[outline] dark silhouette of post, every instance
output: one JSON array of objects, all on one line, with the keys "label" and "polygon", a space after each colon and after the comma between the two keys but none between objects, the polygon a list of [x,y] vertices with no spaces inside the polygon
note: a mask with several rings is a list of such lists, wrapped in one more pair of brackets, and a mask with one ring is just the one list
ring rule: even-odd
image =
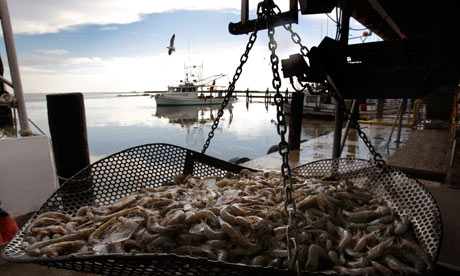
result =
[{"label": "dark silhouette of post", "polygon": [[52,141],[55,162],[60,184],[90,164],[85,113],[84,98],[82,93],[67,93],[65,94],[51,94],[47,95],[48,120]]},{"label": "dark silhouette of post", "polygon": [[290,114],[288,142],[290,150],[299,150],[300,148],[301,129],[302,123],[302,118],[303,104],[304,94],[296,92],[292,93],[291,106]]}]

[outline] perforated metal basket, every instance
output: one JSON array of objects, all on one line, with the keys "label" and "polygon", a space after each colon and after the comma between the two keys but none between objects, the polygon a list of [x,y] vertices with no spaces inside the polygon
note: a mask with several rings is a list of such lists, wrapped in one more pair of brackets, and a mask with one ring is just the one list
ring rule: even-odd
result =
[{"label": "perforated metal basket", "polygon": [[[171,177],[178,174],[191,174],[197,176],[223,176],[228,172],[238,173],[243,167],[214,158],[177,146],[166,144],[149,144],[128,149],[105,158],[89,166],[74,176],[65,183],[52,195],[6,247],[3,252],[3,256],[6,260],[14,262],[29,262],[55,267],[107,275],[261,275],[293,275],[290,271],[214,261],[199,257],[180,256],[173,254],[110,254],[91,256],[29,257],[20,247],[24,235],[24,231],[37,216],[47,211],[57,211],[72,215],[82,206],[88,205],[97,206],[106,205],[137,191],[143,187],[155,187],[171,184]],[[440,211],[434,198],[424,186],[416,180],[393,168],[389,167],[383,171],[370,161],[356,159],[341,159],[339,160],[323,160],[307,164],[293,169],[294,173],[312,177],[334,176],[338,179],[351,179],[358,185],[370,185],[377,196],[382,197],[401,215],[408,216],[412,221],[418,240],[435,262],[439,253],[442,235]],[[307,275],[319,273],[303,273]]]}]

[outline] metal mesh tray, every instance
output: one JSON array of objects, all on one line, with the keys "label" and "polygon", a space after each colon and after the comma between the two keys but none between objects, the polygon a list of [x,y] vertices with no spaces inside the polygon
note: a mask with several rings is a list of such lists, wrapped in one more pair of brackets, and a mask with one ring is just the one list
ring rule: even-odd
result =
[{"label": "metal mesh tray", "polygon": [[[171,177],[177,174],[200,176],[223,176],[228,172],[238,173],[244,167],[236,165],[180,147],[167,144],[147,144],[124,150],[92,164],[75,175],[59,188],[21,229],[12,241],[5,248],[2,255],[7,261],[34,263],[60,268],[106,275],[253,275],[292,275],[290,271],[214,261],[199,257],[180,256],[173,254],[111,254],[88,256],[30,257],[21,248],[25,230],[37,216],[45,212],[57,211],[72,215],[82,206],[88,205],[97,206],[106,205],[137,191],[143,187],[155,187],[171,184]],[[312,177],[333,176],[338,179],[351,179],[358,185],[370,185],[375,192],[376,196],[383,197],[398,213],[409,217],[414,227],[417,239],[435,262],[439,254],[442,235],[440,211],[435,200],[428,190],[418,181],[391,167],[382,170],[369,161],[358,159],[340,159],[338,160],[322,160],[306,164],[292,170],[293,172]],[[317,275],[320,273],[304,273],[304,275]]]}]

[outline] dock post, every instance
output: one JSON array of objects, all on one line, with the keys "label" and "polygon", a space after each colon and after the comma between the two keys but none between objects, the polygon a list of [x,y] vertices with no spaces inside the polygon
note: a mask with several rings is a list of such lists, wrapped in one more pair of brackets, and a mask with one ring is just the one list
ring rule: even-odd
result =
[{"label": "dock post", "polygon": [[48,120],[57,172],[60,184],[90,164],[85,113],[83,93],[67,93],[65,94],[49,94],[46,96],[48,113]]},{"label": "dock post", "polygon": [[[342,127],[343,123],[344,111],[340,103],[338,101],[336,104],[335,114],[334,135],[332,155],[332,159],[340,158],[341,154],[341,148]],[[348,45],[349,34],[349,30],[351,11],[349,0],[344,0],[342,10],[342,18],[341,25],[340,42],[344,48]]]},{"label": "dock post", "polygon": [[377,102],[377,109],[376,107],[377,111],[376,117],[377,119],[381,119],[383,118],[384,108],[384,99],[378,99]]},{"label": "dock post", "polygon": [[299,150],[300,148],[301,129],[302,123],[302,117],[304,93],[295,92],[297,93],[292,93],[291,106],[289,126],[289,133],[288,140],[289,150]]},{"label": "dock post", "polygon": [[407,99],[403,99],[402,102],[401,112],[399,120],[397,135],[396,142],[397,143],[399,144],[401,141],[400,142],[401,133],[402,123],[404,114],[407,107]]}]

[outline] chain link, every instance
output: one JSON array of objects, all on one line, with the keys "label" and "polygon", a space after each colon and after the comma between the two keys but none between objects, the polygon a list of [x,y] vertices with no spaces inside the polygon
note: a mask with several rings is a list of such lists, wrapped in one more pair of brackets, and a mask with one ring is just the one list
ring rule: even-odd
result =
[{"label": "chain link", "polygon": [[[386,164],[382,156],[377,152],[365,133],[361,129],[357,118],[353,118],[350,111],[346,109],[345,101],[341,97],[339,93],[334,88],[330,89],[331,94],[341,106],[344,113],[346,119],[350,120],[351,126],[357,130],[359,136],[363,141],[370,152],[373,156],[374,162],[380,167],[385,167]],[[292,24],[288,23],[287,25],[283,23],[283,27],[291,34],[291,39],[295,44],[299,45],[302,56],[306,57],[309,52],[308,48],[301,43],[301,38],[297,33],[292,30]],[[303,87],[302,91],[307,87],[311,95],[312,94],[321,94],[319,93],[313,93],[312,89],[306,83],[305,85],[299,82]],[[274,9],[276,9],[276,14],[273,10],[273,15],[280,15],[281,11],[278,6],[274,5]],[[291,83],[293,88],[297,91],[300,91],[295,88],[291,77]]]},{"label": "chain link", "polygon": [[[297,240],[298,232],[296,222],[296,204],[292,196],[293,187],[291,171],[289,163],[289,146],[286,140],[285,136],[287,132],[287,126],[283,110],[284,98],[280,92],[281,80],[279,73],[279,59],[276,54],[277,44],[274,38],[275,30],[271,19],[275,14],[273,8],[277,6],[271,1],[265,1],[264,3],[268,2],[268,6],[263,6],[264,13],[266,14],[267,26],[269,40],[268,47],[271,52],[270,58],[272,66],[273,79],[272,84],[276,92],[274,99],[277,111],[277,131],[280,136],[280,142],[278,146],[278,151],[282,158],[281,175],[282,175],[285,198],[285,204],[284,209],[288,219],[288,224],[286,229],[287,247],[289,267],[291,269],[295,268],[299,276],[300,270],[299,263],[297,259]],[[294,254],[290,253],[293,248]]]},{"label": "chain link", "polygon": [[214,132],[217,128],[220,120],[224,113],[224,110],[230,100],[235,89],[235,85],[240,76],[242,72],[243,66],[247,61],[249,57],[249,53],[253,46],[257,38],[257,28],[250,36],[249,40],[246,46],[246,49],[240,59],[240,64],[237,68],[234,75],[231,83],[229,84],[228,91],[224,98],[221,106],[219,110],[216,118],[212,125],[211,130],[208,135],[208,137],[205,143],[201,152],[203,154],[205,153],[210,144],[211,139],[214,137]]},{"label": "chain link", "polygon": [[335,88],[331,88],[331,94],[341,106],[341,108],[343,111],[346,119],[350,121],[350,125],[357,130],[359,136],[365,144],[369,151],[372,155],[374,161],[379,168],[386,168],[386,163],[381,154],[377,152],[369,139],[365,133],[361,128],[358,119],[354,116],[352,114],[348,109],[347,111],[346,105],[344,100]]}]

